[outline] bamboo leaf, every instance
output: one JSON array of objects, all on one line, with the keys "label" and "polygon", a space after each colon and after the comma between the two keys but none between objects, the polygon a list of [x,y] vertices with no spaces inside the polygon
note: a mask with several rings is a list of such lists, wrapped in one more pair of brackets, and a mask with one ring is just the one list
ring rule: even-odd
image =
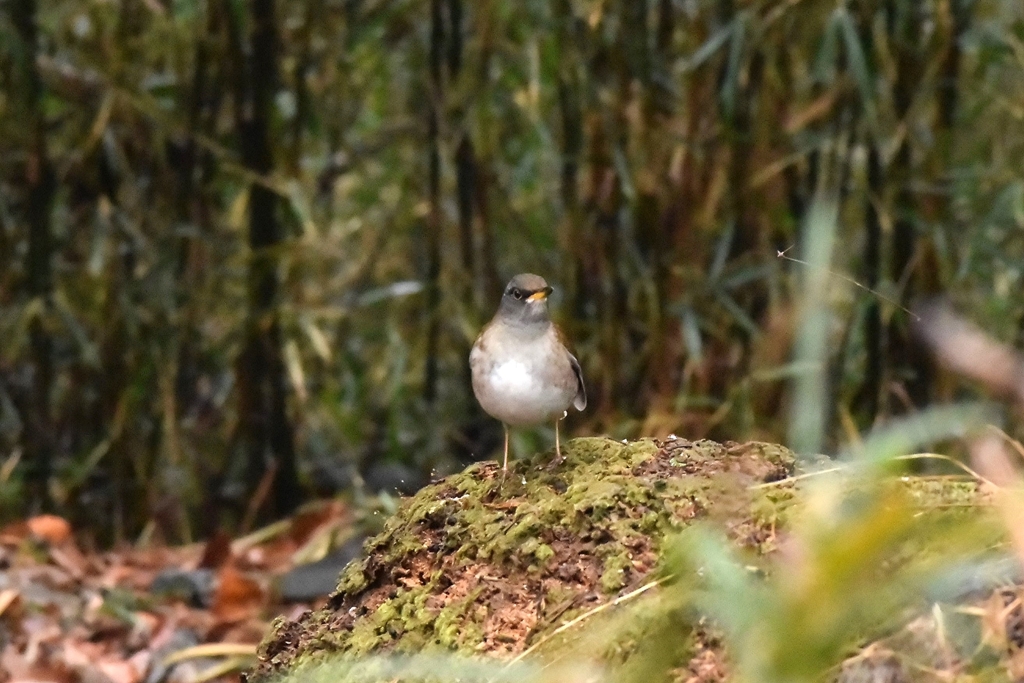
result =
[{"label": "bamboo leaf", "polygon": [[734,28],[729,43],[729,51],[725,74],[721,87],[720,96],[725,117],[730,120],[735,116],[736,99],[739,95],[740,89],[740,78],[743,52],[744,48],[748,21],[748,15],[745,11],[736,16],[733,24]]},{"label": "bamboo leaf", "polygon": [[852,17],[848,10],[844,6],[836,9],[836,21],[842,35],[848,67],[853,75],[859,91],[862,104],[870,126],[876,126],[876,113],[875,91],[873,78],[866,53],[862,44]]},{"label": "bamboo leaf", "polygon": [[812,74],[815,82],[826,85],[831,85],[835,82],[838,57],[839,34],[840,30],[838,16],[838,12],[833,12],[826,26],[821,38],[818,49],[813,61]]},{"label": "bamboo leaf", "polygon": [[731,296],[721,289],[715,287],[714,292],[715,297],[731,316],[735,323],[739,325],[746,333],[753,337],[759,337],[762,331],[750,316]]},{"label": "bamboo leaf", "polygon": [[691,71],[697,69],[708,60],[729,41],[733,38],[739,18],[738,16],[724,26],[718,29],[711,37],[686,60],[686,70]]},{"label": "bamboo leaf", "polygon": [[683,338],[689,358],[693,361],[699,363],[703,356],[702,336],[700,330],[697,316],[691,306],[687,305],[683,307],[680,321],[681,325]]}]

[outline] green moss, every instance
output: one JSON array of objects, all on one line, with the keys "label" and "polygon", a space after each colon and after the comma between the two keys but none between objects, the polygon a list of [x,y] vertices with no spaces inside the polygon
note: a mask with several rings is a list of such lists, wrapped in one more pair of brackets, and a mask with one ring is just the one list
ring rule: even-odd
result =
[{"label": "green moss", "polygon": [[899,480],[901,485],[915,502],[923,506],[932,508],[947,507],[959,507],[976,508],[979,496],[979,483],[972,479],[948,477],[904,477]]},{"label": "green moss", "polygon": [[627,552],[618,551],[605,557],[602,575],[600,581],[602,589],[607,593],[615,593],[626,585],[626,571],[631,565],[631,560]]},{"label": "green moss", "polygon": [[[350,565],[341,575],[333,602],[288,632],[292,658],[280,656],[278,664],[336,651],[357,655],[384,649],[416,650],[433,647],[471,652],[508,646],[522,648],[521,638],[542,638],[545,631],[593,605],[588,601],[594,593],[610,595],[636,584],[657,567],[661,538],[695,519],[719,519],[729,528],[758,528],[776,523],[791,495],[788,490],[750,488],[772,472],[781,477],[792,467],[792,454],[780,447],[759,444],[727,447],[709,441],[657,443],[649,438],[628,444],[602,438],[582,438],[564,445],[565,462],[552,471],[544,464],[516,461],[504,479],[492,463],[477,463],[405,500],[400,510],[367,545],[368,559]],[[509,621],[489,626],[497,610],[513,610]],[[516,636],[506,634],[508,627],[530,619]],[[274,648],[272,635],[265,650]]]},{"label": "green moss", "polygon": [[555,552],[549,545],[541,543],[537,548],[534,554],[537,559],[538,563],[543,564],[545,563],[554,556]]},{"label": "green moss", "polygon": [[351,595],[357,593],[366,587],[365,562],[357,561],[348,565],[343,571],[339,579],[337,590],[342,593]]},{"label": "green moss", "polygon": [[465,598],[450,605],[439,611],[434,619],[435,644],[450,649],[457,649],[467,641],[473,643],[479,642],[482,634],[478,625],[472,623],[470,611],[475,605],[481,591],[477,590]]}]

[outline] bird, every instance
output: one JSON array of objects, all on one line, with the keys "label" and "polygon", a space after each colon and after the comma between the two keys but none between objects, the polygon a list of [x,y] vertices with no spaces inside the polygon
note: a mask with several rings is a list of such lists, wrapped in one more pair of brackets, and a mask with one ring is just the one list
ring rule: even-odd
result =
[{"label": "bird", "polygon": [[556,457],[550,466],[558,465],[563,459],[560,448],[559,421],[567,416],[569,406],[581,412],[587,407],[587,396],[580,364],[567,347],[564,336],[550,318],[547,301],[553,290],[541,275],[522,273],[513,277],[505,288],[496,314],[480,333],[471,349],[469,360],[473,392],[482,409],[504,425],[504,449],[503,472],[508,472],[509,427],[534,425],[554,420]]}]

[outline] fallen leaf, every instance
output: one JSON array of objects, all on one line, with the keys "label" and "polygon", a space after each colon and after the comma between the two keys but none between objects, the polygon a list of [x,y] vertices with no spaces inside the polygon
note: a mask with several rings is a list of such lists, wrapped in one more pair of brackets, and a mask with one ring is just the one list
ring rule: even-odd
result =
[{"label": "fallen leaf", "polygon": [[65,542],[59,543],[51,543],[51,547],[49,551],[50,557],[56,565],[67,571],[69,575],[76,579],[81,579],[86,573],[88,569],[88,562],[86,558],[78,549],[74,542],[69,537]]},{"label": "fallen leaf", "polygon": [[216,569],[222,566],[231,559],[232,552],[231,547],[231,539],[223,530],[217,530],[206,543],[200,560],[198,566],[202,568]]},{"label": "fallen leaf", "polygon": [[29,519],[26,523],[31,535],[52,545],[58,545],[65,542],[71,538],[71,528],[69,523],[63,518],[53,515],[44,514]]},{"label": "fallen leaf", "polygon": [[142,672],[137,669],[131,662],[106,660],[98,662],[93,666],[97,669],[114,683],[138,683],[142,678]]},{"label": "fallen leaf", "polygon": [[289,533],[291,540],[298,546],[305,544],[319,528],[330,522],[347,517],[347,511],[342,501],[338,500],[332,500],[325,504],[319,504],[307,507],[295,515],[291,521],[291,526]]},{"label": "fallen leaf", "polygon": [[15,601],[18,597],[19,593],[16,589],[8,588],[0,592],[0,616],[2,616],[6,611]]},{"label": "fallen leaf", "polygon": [[251,617],[242,621],[233,623],[224,623],[214,626],[206,636],[211,642],[223,643],[246,644],[255,647],[263,638],[266,634],[266,624],[261,620]]},{"label": "fallen leaf", "polygon": [[265,594],[261,585],[256,581],[242,573],[229,564],[224,566],[218,575],[218,582],[211,611],[216,619],[223,622],[231,622],[240,621],[256,613],[263,606]]}]

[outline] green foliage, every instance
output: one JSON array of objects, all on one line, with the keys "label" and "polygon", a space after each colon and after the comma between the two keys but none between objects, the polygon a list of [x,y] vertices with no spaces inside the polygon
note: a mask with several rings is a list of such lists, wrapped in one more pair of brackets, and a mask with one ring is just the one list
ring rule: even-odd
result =
[{"label": "green foliage", "polygon": [[811,490],[802,515],[794,515],[794,532],[767,571],[768,579],[752,572],[733,554],[728,543],[704,529],[694,528],[677,543],[667,567],[682,579],[679,588],[698,609],[724,630],[739,680],[774,682],[785,681],[819,681],[864,643],[899,628],[925,605],[928,586],[964,557],[978,556],[1002,540],[998,523],[976,509],[967,515],[943,514],[925,516],[907,493],[876,478],[858,482],[848,476],[817,491]]},{"label": "green foliage", "polygon": [[[401,460],[442,474],[494,449],[501,433],[475,406],[466,382],[465,354],[509,273],[539,271],[560,286],[559,314],[577,348],[595,400],[579,430],[625,436],[647,434],[781,439],[794,401],[783,379],[806,369],[793,365],[788,321],[807,277],[827,311],[813,326],[818,368],[829,376],[807,443],[834,447],[842,433],[951,394],[932,366],[909,351],[906,307],[917,295],[948,292],[1002,339],[1018,338],[1024,313],[1011,293],[1019,289],[1024,196],[1019,128],[1021,15],[1012,2],[602,2],[505,3],[438,0],[440,23],[433,31],[431,4],[404,1],[276,2],[279,76],[270,123],[275,168],[263,178],[244,168],[238,152],[237,40],[253,30],[246,2],[107,3],[58,1],[37,4],[38,43],[30,55],[8,10],[0,11],[0,424],[0,454],[15,459],[33,450],[32,407],[47,406],[54,457],[47,487],[57,504],[114,520],[114,534],[133,534],[154,519],[168,537],[187,538],[202,530],[201,504],[215,504],[237,520],[246,506],[236,369],[248,316],[246,273],[255,255],[245,241],[246,212],[254,183],[274,190],[285,240],[272,250],[281,283],[275,301],[301,477],[309,485],[377,460]],[[42,297],[32,292],[27,248],[32,106],[41,114],[57,183],[50,218],[53,288]],[[778,258],[777,251],[814,263],[814,198],[834,201],[835,269],[877,292]],[[36,463],[26,456],[0,484],[5,515],[16,514]],[[31,336],[34,326],[51,342],[52,377],[36,386],[41,358]],[[42,81],[38,101],[26,96],[33,63]],[[521,452],[546,442],[546,435],[518,435]],[[439,163],[436,196],[431,191],[433,153]]]}]

